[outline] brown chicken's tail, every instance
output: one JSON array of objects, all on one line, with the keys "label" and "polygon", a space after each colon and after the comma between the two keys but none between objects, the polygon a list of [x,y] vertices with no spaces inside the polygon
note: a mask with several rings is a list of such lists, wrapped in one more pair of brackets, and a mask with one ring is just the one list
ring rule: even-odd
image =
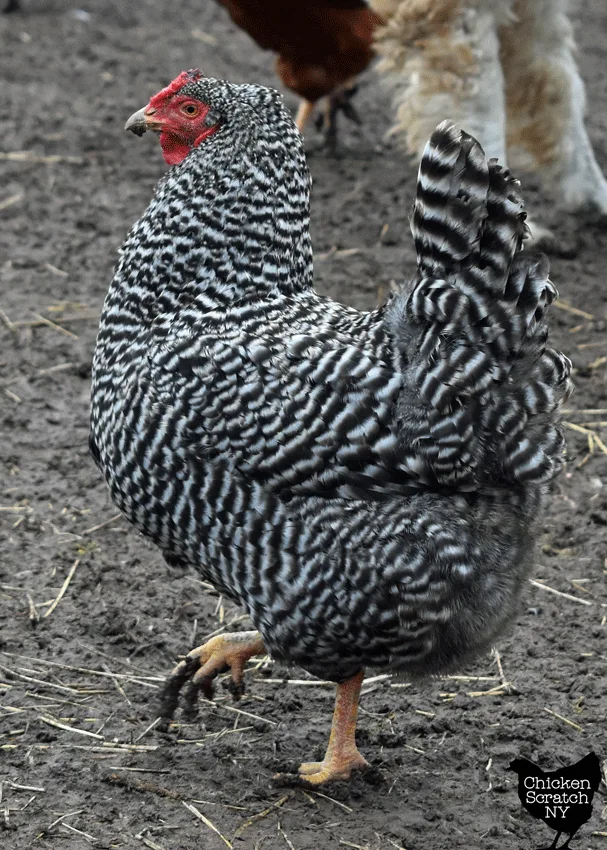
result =
[{"label": "brown chicken's tail", "polygon": [[414,281],[387,306],[386,321],[400,354],[407,387],[399,413],[405,442],[414,446],[422,474],[433,486],[474,490],[484,486],[550,481],[562,467],[564,442],[558,424],[558,407],[570,391],[570,361],[547,346],[545,311],[558,294],[548,277],[548,260],[542,255],[532,257],[520,251],[526,228],[519,182],[495,161],[487,162],[479,142],[447,121],[434,132],[422,156],[411,226],[418,256],[418,273]]}]

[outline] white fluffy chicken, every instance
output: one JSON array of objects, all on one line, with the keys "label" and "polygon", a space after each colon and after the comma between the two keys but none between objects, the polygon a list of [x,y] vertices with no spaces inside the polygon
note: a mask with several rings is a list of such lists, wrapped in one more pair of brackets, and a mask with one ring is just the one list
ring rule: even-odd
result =
[{"label": "white fluffy chicken", "polygon": [[[607,216],[607,182],[597,162],[584,124],[585,90],[575,59],[575,47],[568,0],[372,0],[371,6],[386,23],[375,31],[375,48],[383,59],[380,67],[393,89],[397,116],[394,131],[403,138],[409,151],[419,157],[436,123],[446,116],[459,123],[480,140],[487,156],[496,158],[505,165],[509,157],[520,166],[538,171],[564,208]],[[538,225],[531,225],[533,237],[552,247],[551,233]]]}]

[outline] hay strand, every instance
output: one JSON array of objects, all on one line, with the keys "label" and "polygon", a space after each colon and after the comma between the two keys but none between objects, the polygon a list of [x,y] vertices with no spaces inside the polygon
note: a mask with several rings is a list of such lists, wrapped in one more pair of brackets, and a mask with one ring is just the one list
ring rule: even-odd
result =
[{"label": "hay strand", "polygon": [[56,608],[65,594],[80,562],[80,559],[76,559],[73,564],[57,596],[52,603],[48,610],[44,613],[43,618],[48,618]]},{"label": "hay strand", "polygon": [[198,810],[193,804],[183,801],[183,805],[197,818],[218,836],[229,849],[232,850],[233,846],[232,844],[209,819]]}]

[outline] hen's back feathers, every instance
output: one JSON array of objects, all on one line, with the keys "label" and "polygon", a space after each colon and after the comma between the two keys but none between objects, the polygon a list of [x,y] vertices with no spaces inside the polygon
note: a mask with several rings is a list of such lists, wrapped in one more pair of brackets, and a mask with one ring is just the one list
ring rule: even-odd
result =
[{"label": "hen's back feathers", "polygon": [[386,322],[402,358],[406,387],[398,409],[404,443],[414,446],[426,469],[427,478],[438,486],[470,490],[483,486],[549,481],[563,463],[562,438],[557,426],[557,407],[570,390],[568,359],[546,346],[547,330],[543,312],[558,294],[548,278],[548,263],[544,256],[533,258],[520,251],[526,228],[518,181],[494,161],[487,162],[478,142],[446,121],[431,136],[421,162],[412,226],[418,259],[418,275],[406,292],[396,297],[387,309]]}]

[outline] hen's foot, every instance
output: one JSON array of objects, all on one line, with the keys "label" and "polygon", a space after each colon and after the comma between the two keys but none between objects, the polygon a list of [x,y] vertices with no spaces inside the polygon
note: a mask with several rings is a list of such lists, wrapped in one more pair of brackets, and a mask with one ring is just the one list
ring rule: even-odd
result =
[{"label": "hen's foot", "polygon": [[353,771],[369,769],[369,765],[358,751],[355,741],[355,733],[359,698],[364,671],[337,686],[336,698],[331,733],[326,753],[322,762],[302,763],[296,776],[278,774],[275,778],[280,781],[291,783],[319,785],[332,780],[349,779]]},{"label": "hen's foot", "polygon": [[298,769],[298,778],[306,783],[318,785],[335,780],[349,780],[354,771],[363,771],[370,768],[369,764],[356,749],[348,754],[343,754],[338,758],[333,755],[325,758],[322,762],[303,762]]},{"label": "hen's foot", "polygon": [[179,694],[182,693],[184,705],[184,714],[195,717],[197,699],[200,692],[208,699],[212,699],[214,691],[213,682],[216,676],[231,669],[231,676],[229,688],[235,701],[239,700],[245,691],[243,678],[245,662],[254,655],[265,654],[264,645],[259,632],[242,632],[217,636],[193,650],[178,664],[167,678],[160,694],[159,716],[163,722],[159,726],[166,729],[176,710],[179,702]]},{"label": "hen's foot", "polygon": [[[323,110],[317,115],[316,126],[319,131],[324,131],[325,137],[325,145],[331,152],[335,152],[337,145],[337,116],[340,111],[345,117],[354,122],[360,124],[361,120],[353,104],[352,100],[358,89],[358,85],[350,84],[343,87],[324,99]],[[315,108],[315,104],[309,101],[301,100],[295,118],[296,125],[302,134]]]},{"label": "hen's foot", "polygon": [[607,181],[595,162],[593,166],[589,166],[587,174],[572,173],[563,179],[560,186],[562,202],[565,210],[578,215],[582,220],[587,219],[591,221],[607,217]]}]

